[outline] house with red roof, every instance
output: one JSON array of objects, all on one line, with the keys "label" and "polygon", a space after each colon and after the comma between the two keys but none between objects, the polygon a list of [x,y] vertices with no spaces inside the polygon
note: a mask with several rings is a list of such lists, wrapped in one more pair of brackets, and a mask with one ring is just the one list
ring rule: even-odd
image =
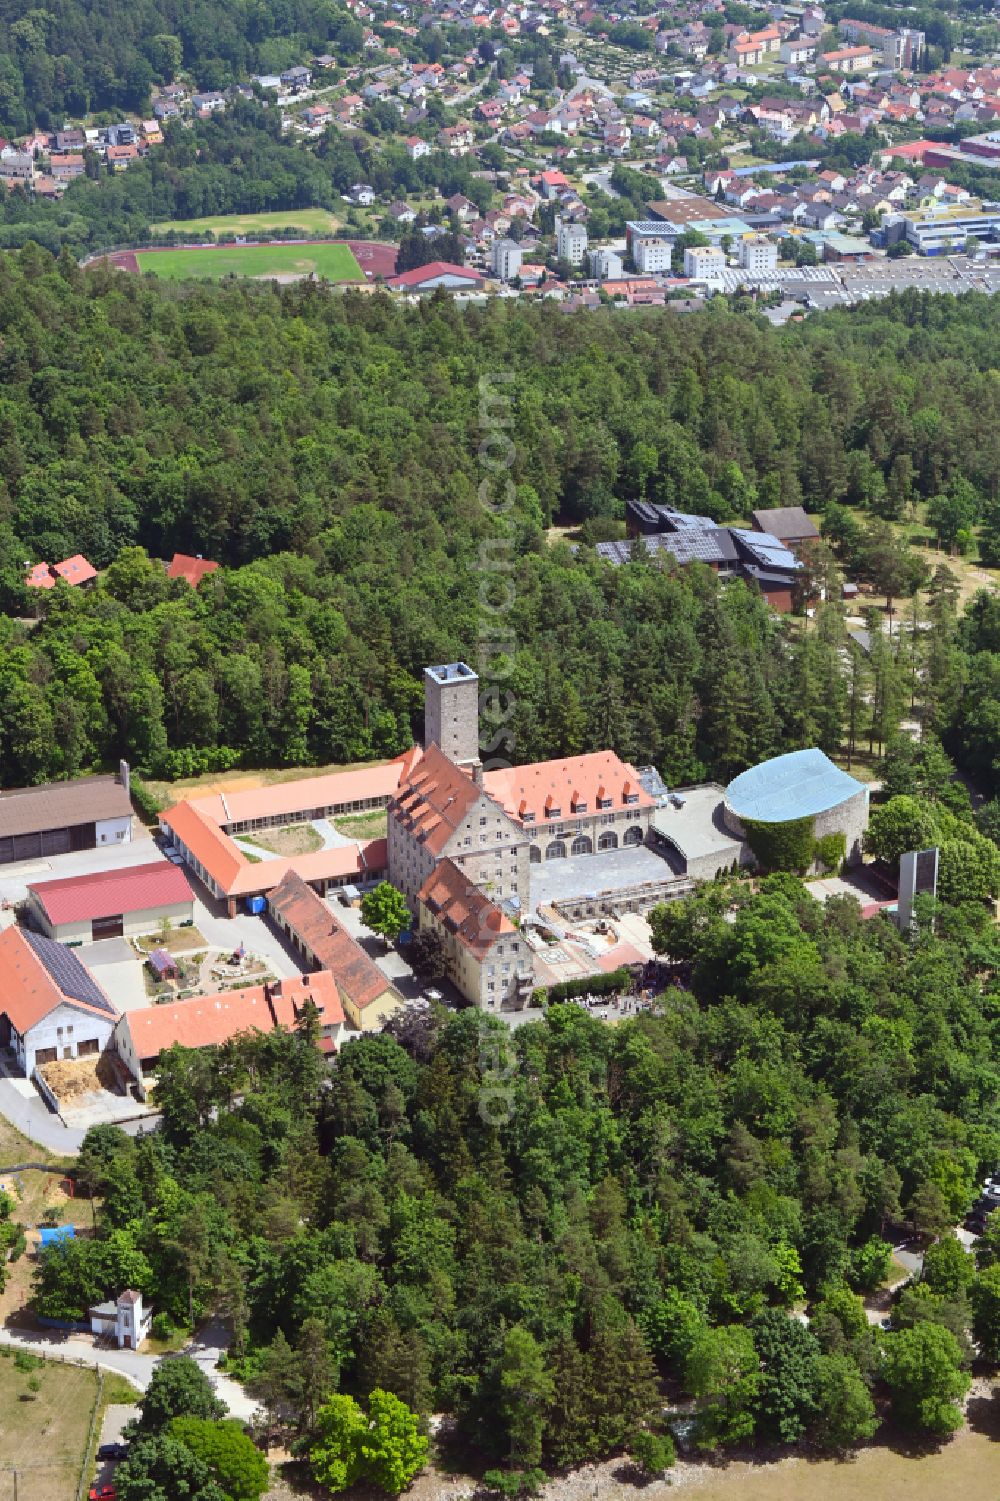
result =
[{"label": "house with red roof", "polygon": [[220,563],[206,559],[201,555],[191,556],[176,552],[166,569],[168,578],[180,578],[189,583],[193,588],[197,588],[204,577],[218,570]]},{"label": "house with red roof", "polygon": [[83,555],[78,554],[53,565],[43,562],[33,565],[26,578],[26,585],[31,588],[50,589],[60,580],[74,588],[91,584],[98,576],[97,571]]},{"label": "house with red roof", "polygon": [[438,862],[416,896],[420,930],[430,929],[440,936],[444,949],[449,977],[467,1001],[486,1010],[527,1004],[534,986],[534,971],[531,950],[503,909],[452,860],[446,857]]},{"label": "house with red roof", "polygon": [[183,869],[166,860],[159,859],[142,865],[97,871],[86,875],[29,883],[28,888],[28,907],[35,925],[51,939],[70,944],[87,943],[108,938],[144,934],[156,931],[165,923],[173,927],[193,921],[193,893]]}]

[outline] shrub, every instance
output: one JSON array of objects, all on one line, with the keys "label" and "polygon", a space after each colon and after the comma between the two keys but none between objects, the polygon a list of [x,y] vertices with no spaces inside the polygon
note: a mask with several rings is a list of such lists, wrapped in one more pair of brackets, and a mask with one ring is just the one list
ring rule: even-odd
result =
[{"label": "shrub", "polygon": [[846,853],[846,835],[842,832],[834,832],[814,839],[813,856],[816,865],[826,870],[831,871],[839,870],[844,860]]},{"label": "shrub", "polygon": [[143,822],[148,825],[154,825],[158,822],[159,806],[159,801],[139,777],[132,773],[130,780],[130,794],[133,806]]}]

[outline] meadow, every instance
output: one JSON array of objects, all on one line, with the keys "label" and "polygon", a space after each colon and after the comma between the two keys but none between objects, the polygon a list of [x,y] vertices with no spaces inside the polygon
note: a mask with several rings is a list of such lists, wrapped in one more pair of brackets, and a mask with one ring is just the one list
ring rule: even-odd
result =
[{"label": "meadow", "polygon": [[226,214],[163,222],[152,226],[154,233],[165,234],[176,232],[196,238],[205,235],[241,235],[269,233],[282,230],[297,229],[309,234],[322,235],[335,233],[342,223],[337,216],[321,208],[310,207],[297,209],[243,214]]}]

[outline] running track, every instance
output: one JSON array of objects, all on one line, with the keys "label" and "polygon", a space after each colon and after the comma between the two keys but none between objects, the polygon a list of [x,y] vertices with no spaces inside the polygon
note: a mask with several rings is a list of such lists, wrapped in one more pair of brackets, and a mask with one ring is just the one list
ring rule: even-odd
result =
[{"label": "running track", "polygon": [[[265,249],[275,245],[344,244],[351,250],[367,280],[387,279],[395,274],[397,248],[393,245],[377,242],[346,240],[284,240],[245,245],[238,248],[250,250],[257,248]],[[136,250],[114,252],[101,258],[116,268],[127,272],[138,273],[139,269]],[[208,245],[194,242],[189,245],[139,247],[142,254],[153,254],[160,250],[207,249],[232,249],[234,244]]]}]

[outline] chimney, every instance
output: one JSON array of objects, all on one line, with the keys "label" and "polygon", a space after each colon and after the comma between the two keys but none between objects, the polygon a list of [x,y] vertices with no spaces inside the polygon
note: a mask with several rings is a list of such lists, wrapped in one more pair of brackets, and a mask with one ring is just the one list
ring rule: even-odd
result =
[{"label": "chimney", "polygon": [[127,794],[130,794],[130,769],[129,764],[125,759],[121,759],[119,765],[118,780],[124,788]]},{"label": "chimney", "polygon": [[471,768],[471,775],[476,786],[482,788],[483,786],[483,767],[481,761],[476,761]]}]

